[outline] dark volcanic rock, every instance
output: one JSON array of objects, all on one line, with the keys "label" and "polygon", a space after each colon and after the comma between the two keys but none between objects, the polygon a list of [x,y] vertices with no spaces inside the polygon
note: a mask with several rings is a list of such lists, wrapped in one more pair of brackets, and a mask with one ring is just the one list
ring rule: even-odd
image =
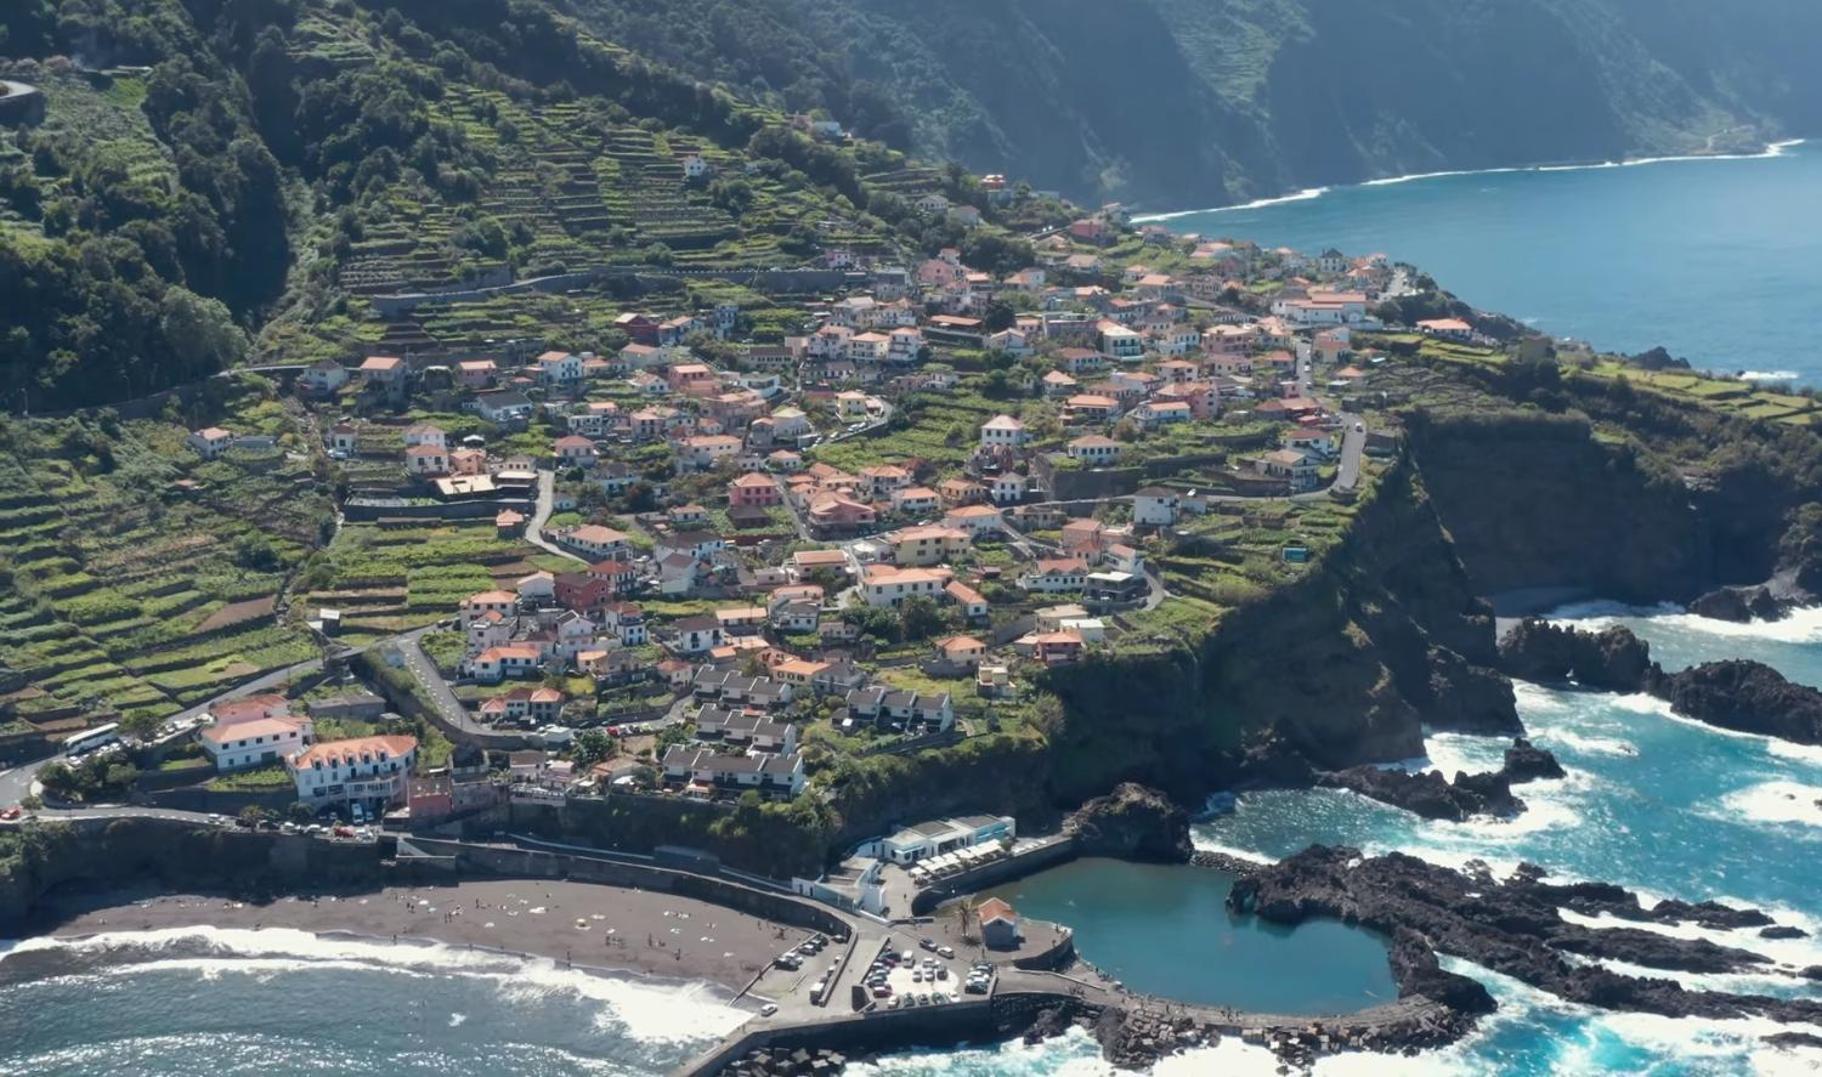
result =
[{"label": "dark volcanic rock", "polygon": [[1407,928],[1402,928],[1394,933],[1389,955],[1392,976],[1399,989],[1400,997],[1423,995],[1464,1014],[1482,1015],[1494,1012],[1498,1005],[1481,982],[1442,969],[1435,951],[1421,935]]},{"label": "dark volcanic rock", "polygon": [[1687,607],[1689,612],[1700,616],[1740,623],[1746,623],[1755,620],[1777,620],[1784,616],[1786,608],[1767,587],[1761,586],[1756,588],[1718,588],[1691,601]]},{"label": "dark volcanic rock", "polygon": [[1764,1037],[1764,1042],[1777,1047],[1803,1047],[1822,1048],[1822,1037],[1807,1033],[1793,1032],[1783,1032]]},{"label": "dark volcanic rock", "polygon": [[1519,784],[1540,779],[1560,779],[1565,777],[1565,772],[1552,753],[1545,749],[1539,749],[1523,738],[1519,738],[1505,751],[1502,771],[1510,784]]},{"label": "dark volcanic rock", "polygon": [[1423,708],[1424,719],[1431,727],[1461,732],[1492,735],[1518,735],[1525,731],[1517,713],[1515,694],[1509,679],[1498,671],[1472,664],[1454,651],[1440,647],[1431,647],[1428,652],[1428,705]]},{"label": "dark volcanic rock", "polygon": [[1458,774],[1453,784],[1435,770],[1417,774],[1364,765],[1322,775],[1319,781],[1322,786],[1346,789],[1431,819],[1461,821],[1478,814],[1511,815],[1522,809],[1522,803],[1512,796],[1505,779],[1495,774],[1470,775]]},{"label": "dark volcanic rock", "polygon": [[1610,626],[1597,634],[1555,625],[1534,618],[1520,621],[1499,641],[1501,666],[1510,676],[1539,681],[1558,681],[1571,678],[1586,687],[1627,692],[1639,690],[1652,666],[1648,646],[1624,626]]},{"label": "dark volcanic rock", "polygon": [[1732,588],[1720,588],[1700,596],[1689,603],[1687,607],[1689,613],[1713,619],[1741,623],[1749,622],[1753,617],[1745,597],[1739,590]]},{"label": "dark volcanic rock", "polygon": [[1088,801],[1071,816],[1067,824],[1077,834],[1079,847],[1083,855],[1178,863],[1187,862],[1194,849],[1189,836],[1189,814],[1163,794],[1135,783],[1122,783],[1111,793]]},{"label": "dark volcanic rock", "polygon": [[1785,925],[1774,925],[1760,930],[1758,934],[1761,938],[1777,940],[1799,939],[1808,937],[1808,933],[1799,928]]},{"label": "dark volcanic rock", "polygon": [[[1764,971],[1767,959],[1748,951],[1628,928],[1590,929],[1565,921],[1558,912],[1561,907],[1623,908],[1634,920],[1672,922],[1688,917],[1689,905],[1643,909],[1635,894],[1607,884],[1549,885],[1534,871],[1516,874],[1504,882],[1470,876],[1396,853],[1367,859],[1356,849],[1315,846],[1236,882],[1227,901],[1232,910],[1291,925],[1319,916],[1360,923],[1400,938],[1405,930],[1440,952],[1449,953],[1577,1003],[1677,1017],[1730,1018],[1757,1014],[1777,1021],[1812,1023],[1822,1019],[1822,1001],[1688,990],[1672,980],[1621,975],[1567,956],[1605,959],[1656,968],[1716,971]],[[1716,914],[1744,912],[1715,905]],[[1408,954],[1399,960],[1406,968],[1415,967]]]},{"label": "dark volcanic rock", "polygon": [[1307,788],[1315,784],[1318,774],[1307,758],[1280,738],[1272,738],[1247,747],[1237,772],[1241,781],[1277,788]]},{"label": "dark volcanic rock", "polygon": [[1515,738],[1500,771],[1474,774],[1457,773],[1452,781],[1444,779],[1440,772],[1434,770],[1418,774],[1364,765],[1322,775],[1317,784],[1346,789],[1431,819],[1462,821],[1474,815],[1510,816],[1524,811],[1524,802],[1511,793],[1511,784],[1565,776],[1562,768],[1550,751],[1536,748],[1522,738]]},{"label": "dark volcanic rock", "polygon": [[1804,969],[1801,974],[1804,978],[1812,980],[1822,981],[1822,965],[1812,965]]},{"label": "dark volcanic rock", "polygon": [[1670,703],[1675,713],[1723,728],[1782,738],[1804,744],[1822,744],[1822,691],[1790,682],[1772,668],[1756,661],[1739,659],[1705,663],[1673,674],[1655,674],[1647,688],[1652,694]]}]

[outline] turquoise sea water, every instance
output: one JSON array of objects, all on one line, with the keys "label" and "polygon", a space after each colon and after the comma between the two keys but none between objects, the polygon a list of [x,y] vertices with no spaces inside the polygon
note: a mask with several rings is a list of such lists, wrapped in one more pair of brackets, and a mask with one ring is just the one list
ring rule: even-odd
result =
[{"label": "turquoise sea water", "polygon": [[1541,331],[1587,339],[1599,347],[1631,353],[1659,344],[1709,370],[1795,373],[1807,384],[1822,384],[1822,304],[1811,299],[1822,286],[1822,143],[1790,146],[1769,158],[1683,160],[1615,167],[1461,174],[1328,190],[1317,196],[1253,207],[1168,215],[1160,220],[1177,231],[1241,238],[1313,251],[1333,246],[1351,254],[1381,252],[1419,266],[1468,303],[1528,321]]},{"label": "turquoise sea water", "polygon": [[[188,1075],[203,1051],[213,1072],[279,1074],[329,1072],[492,1074],[639,1074],[663,1072],[742,1019],[709,991],[604,980],[534,962],[312,938],[298,933],[197,931],[129,935],[72,946],[29,941],[0,957],[0,1073]],[[1286,856],[1313,842],[1352,844],[1371,854],[1396,849],[1451,866],[1480,858],[1500,871],[1530,860],[1560,879],[1591,878],[1627,884],[1647,898],[1717,899],[1760,907],[1812,937],[1777,942],[1685,925],[1661,929],[1758,950],[1789,971],[1822,962],[1822,751],[1724,732],[1671,717],[1654,700],[1520,684],[1520,710],[1535,740],[1557,753],[1570,777],[1521,788],[1530,810],[1511,822],[1434,823],[1336,790],[1245,794],[1235,812],[1196,828],[1198,846],[1256,858]],[[1005,888],[1029,914],[1075,923],[1083,952],[1135,987],[1240,1005],[1321,1009],[1329,999],[1367,1002],[1386,986],[1371,937],[1329,923],[1282,933],[1229,917],[1221,905],[1227,882],[1218,872],[1088,860]],[[1822,1050],[1770,1048],[1762,1037],[1786,1028],[1766,1022],[1674,1020],[1576,1007],[1453,958],[1450,967],[1486,982],[1501,1008],[1462,1043],[1408,1059],[1355,1054],[1322,1060],[1317,1073],[1578,1074],[1822,1073]],[[1822,610],[1770,625],[1740,626],[1666,612],[1587,606],[1559,611],[1591,626],[1619,619],[1648,639],[1668,667],[1739,654],[1760,657],[1796,680],[1822,686]],[[1083,1077],[1110,1072],[1091,1039],[1075,1033],[1042,1044],[896,1054],[858,1072],[903,1077]],[[1261,1050],[1231,1041],[1160,1062],[1157,1077],[1275,1072],[1276,1061]],[[1776,971],[1746,975],[1672,975],[1692,987],[1822,998],[1818,986]],[[1497,766],[1501,739],[1432,734],[1427,762],[1450,771]]]},{"label": "turquoise sea water", "polygon": [[[515,1074],[660,1074],[742,1019],[705,990],[609,981],[533,963],[324,940],[271,931],[162,933],[67,946],[26,943],[0,956],[0,1074],[384,1073]],[[1460,176],[1342,191],[1293,203],[1173,220],[1173,227],[1300,246],[1380,251],[1417,262],[1470,301],[1620,350],[1662,343],[1706,366],[1795,371],[1822,385],[1822,146],[1802,146],[1774,159],[1688,162],[1584,171]],[[1530,810],[1513,822],[1435,823],[1337,791],[1249,794],[1234,814],[1197,829],[1199,845],[1255,857],[1281,857],[1316,841],[1409,852],[1444,864],[1537,862],[1559,877],[1610,879],[1655,897],[1714,898],[1758,906],[1813,937],[1773,943],[1690,927],[1672,929],[1758,950],[1793,968],[1822,960],[1822,753],[1675,720],[1652,700],[1522,685],[1519,706],[1534,736],[1571,770],[1567,781],[1524,787]],[[1318,1073],[1615,1074],[1822,1073],[1822,1052],[1768,1048],[1761,1037],[1782,1028],[1762,1022],[1679,1021],[1585,1010],[1456,961],[1451,967],[1487,982],[1501,1009],[1462,1044],[1411,1059],[1350,1055],[1322,1061]],[[1307,980],[1312,948],[1227,919],[1208,875],[1155,878],[1127,864],[1096,864],[1064,889],[1027,879],[1022,902],[1085,926],[1083,949],[1133,983],[1195,991],[1243,981]],[[1665,612],[1582,606],[1563,615],[1631,624],[1670,668],[1732,655],[1759,658],[1804,683],[1822,686],[1822,614],[1807,613],[1775,625],[1738,626]],[[926,1077],[1082,1077],[1109,1072],[1091,1039],[1075,1032],[1045,1045],[900,1054],[860,1071]],[[1231,1041],[1160,1062],[1158,1077],[1275,1072],[1273,1058]],[[1502,741],[1444,734],[1430,738],[1429,761],[1447,771],[1495,767]],[[1822,996],[1822,990],[1784,976],[1681,976],[1691,986]],[[1374,990],[1370,973],[1346,950],[1332,964],[1342,995]],[[1134,923],[1108,912],[1130,898]]]},{"label": "turquoise sea water", "polygon": [[1133,990],[1174,999],[1267,1013],[1316,1014],[1349,1012],[1395,999],[1383,941],[1369,932],[1334,921],[1316,921],[1291,929],[1249,916],[1231,916],[1223,907],[1233,878],[1218,871],[1085,858],[995,889],[992,893],[1009,901],[1024,916],[1071,925],[1079,954]]}]

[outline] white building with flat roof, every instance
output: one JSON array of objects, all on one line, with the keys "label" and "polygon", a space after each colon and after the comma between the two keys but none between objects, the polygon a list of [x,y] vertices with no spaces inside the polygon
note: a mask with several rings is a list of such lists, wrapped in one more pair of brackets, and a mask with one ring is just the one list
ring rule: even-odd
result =
[{"label": "white building with flat roof", "polygon": [[909,864],[950,851],[1016,838],[1016,823],[1012,817],[980,815],[947,819],[916,824],[901,830],[880,841],[879,859],[898,864]]}]

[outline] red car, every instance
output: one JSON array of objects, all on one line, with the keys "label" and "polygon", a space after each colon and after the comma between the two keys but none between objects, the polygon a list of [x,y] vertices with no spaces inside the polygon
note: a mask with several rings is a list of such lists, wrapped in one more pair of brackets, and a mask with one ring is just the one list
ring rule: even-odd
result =
[{"label": "red car", "polygon": [[17,805],[12,805],[3,810],[0,810],[0,820],[6,820],[8,821],[18,819],[22,813],[21,807]]}]

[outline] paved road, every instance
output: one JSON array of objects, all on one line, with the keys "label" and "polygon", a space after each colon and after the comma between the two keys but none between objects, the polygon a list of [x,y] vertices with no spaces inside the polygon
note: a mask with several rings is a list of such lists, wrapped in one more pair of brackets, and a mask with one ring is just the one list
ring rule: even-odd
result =
[{"label": "paved road", "polygon": [[1357,487],[1366,437],[1363,420],[1357,415],[1343,414],[1343,440],[1340,461],[1333,489],[1352,490]]},{"label": "paved road", "polygon": [[586,559],[557,545],[543,537],[543,531],[554,508],[554,492],[555,472],[548,469],[539,469],[537,499],[533,514],[527,522],[525,533],[526,540],[549,552],[579,563],[588,564]]},{"label": "paved road", "polygon": [[419,641],[421,633],[397,639],[397,649],[404,660],[406,669],[418,683],[437,710],[449,723],[468,733],[489,733],[494,731],[475,719],[464,707],[423,650]]},{"label": "paved road", "polygon": [[783,506],[791,518],[795,529],[800,539],[804,541],[815,541],[804,516],[792,497],[790,489],[781,475],[773,474],[771,478],[781,497]]}]

